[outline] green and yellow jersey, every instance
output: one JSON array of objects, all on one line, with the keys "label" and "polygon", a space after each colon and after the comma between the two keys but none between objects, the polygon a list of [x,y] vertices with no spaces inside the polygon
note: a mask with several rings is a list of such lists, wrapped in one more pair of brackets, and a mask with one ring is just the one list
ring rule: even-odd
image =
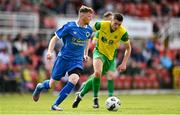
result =
[{"label": "green and yellow jersey", "polygon": [[118,47],[120,43],[120,41],[122,41],[126,43],[130,42],[129,41],[128,34],[126,30],[122,25],[120,26],[119,27],[116,31],[112,32],[111,33],[110,27],[111,22],[109,21],[102,21],[100,22],[96,22],[94,28],[95,31],[97,31],[93,39],[97,40],[97,44],[96,47],[100,53],[101,53],[106,56],[109,60],[113,60],[114,58],[114,57],[116,50]]}]

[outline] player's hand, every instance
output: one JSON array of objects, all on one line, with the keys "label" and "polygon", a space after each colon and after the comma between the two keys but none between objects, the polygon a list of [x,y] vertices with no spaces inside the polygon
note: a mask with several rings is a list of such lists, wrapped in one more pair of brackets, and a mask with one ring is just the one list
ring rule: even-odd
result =
[{"label": "player's hand", "polygon": [[90,57],[88,55],[84,55],[84,56],[83,60],[86,61],[88,61]]},{"label": "player's hand", "polygon": [[126,64],[120,64],[117,69],[120,73],[121,72],[125,70],[126,70]]},{"label": "player's hand", "polygon": [[53,57],[52,52],[48,51],[47,54],[47,60],[51,60]]}]

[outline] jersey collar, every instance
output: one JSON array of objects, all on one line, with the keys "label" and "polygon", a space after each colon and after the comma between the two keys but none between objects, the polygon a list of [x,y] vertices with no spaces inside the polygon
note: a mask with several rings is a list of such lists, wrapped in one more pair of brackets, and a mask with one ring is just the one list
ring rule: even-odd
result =
[{"label": "jersey collar", "polygon": [[[81,27],[78,23],[77,21],[75,22],[77,27]],[[87,25],[86,25],[81,28],[87,28]]]}]

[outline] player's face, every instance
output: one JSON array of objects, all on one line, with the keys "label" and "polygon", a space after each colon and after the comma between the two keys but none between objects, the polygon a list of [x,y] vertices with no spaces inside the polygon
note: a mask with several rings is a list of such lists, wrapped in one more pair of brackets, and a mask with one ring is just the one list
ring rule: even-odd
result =
[{"label": "player's face", "polygon": [[120,25],[123,23],[115,19],[112,19],[111,23],[111,27],[113,31],[117,30]]},{"label": "player's face", "polygon": [[86,12],[88,13],[82,13],[82,16],[84,24],[87,24],[85,25],[89,24],[93,17],[93,14],[90,12]]}]

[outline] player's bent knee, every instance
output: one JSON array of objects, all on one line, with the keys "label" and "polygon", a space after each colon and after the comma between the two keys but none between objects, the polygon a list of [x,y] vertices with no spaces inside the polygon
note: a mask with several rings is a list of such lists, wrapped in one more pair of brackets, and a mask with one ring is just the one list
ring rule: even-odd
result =
[{"label": "player's bent knee", "polygon": [[79,79],[79,75],[75,74],[71,74],[69,77],[69,82],[73,83],[74,85],[77,84],[77,83]]},{"label": "player's bent knee", "polygon": [[112,73],[111,71],[107,73],[107,79],[110,80],[114,80],[116,77],[117,79],[118,73],[117,71],[113,72]]},{"label": "player's bent knee", "polygon": [[108,80],[114,80],[115,79],[114,75],[113,77],[108,77]]},{"label": "player's bent knee", "polygon": [[114,75],[108,75],[107,79],[109,80],[113,80],[117,77]]},{"label": "player's bent knee", "polygon": [[83,69],[77,68],[74,69],[68,72],[69,77],[69,81],[73,83],[73,84],[77,84],[77,83],[79,79],[80,74],[81,76],[82,70]]},{"label": "player's bent knee", "polygon": [[101,77],[101,72],[96,71],[94,74],[95,74],[95,77]]}]

